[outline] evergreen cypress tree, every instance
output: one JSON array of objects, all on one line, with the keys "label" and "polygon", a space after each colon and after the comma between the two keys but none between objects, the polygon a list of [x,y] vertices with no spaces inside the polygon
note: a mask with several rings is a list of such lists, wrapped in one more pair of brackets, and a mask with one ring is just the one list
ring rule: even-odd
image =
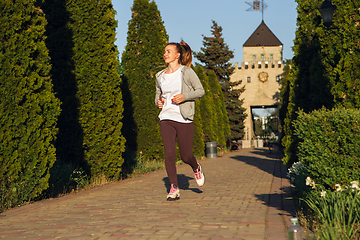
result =
[{"label": "evergreen cypress tree", "polygon": [[40,195],[42,191],[48,187],[49,171],[56,159],[55,150],[53,143],[57,132],[56,123],[60,110],[60,102],[54,95],[50,72],[51,66],[47,48],[45,44],[45,28],[46,22],[44,12],[35,5],[35,0],[25,0],[23,1],[1,1],[0,6],[1,15],[0,20],[0,116],[0,210],[31,200]]},{"label": "evergreen cypress tree", "polygon": [[325,68],[322,61],[323,56],[321,52],[320,36],[318,31],[309,31],[318,27],[320,23],[317,14],[308,14],[311,12],[317,12],[317,7],[315,3],[299,3],[298,8],[298,21],[302,22],[301,26],[297,29],[294,49],[295,56],[292,61],[293,65],[292,73],[294,77],[291,79],[289,103],[287,109],[286,119],[284,121],[284,130],[285,136],[282,141],[285,148],[283,162],[289,165],[297,161],[297,150],[298,141],[297,137],[293,134],[294,128],[292,124],[297,117],[296,111],[300,108],[308,113],[315,109],[319,109],[323,106],[331,107],[332,101],[332,97],[330,93],[331,88],[329,79],[324,78]]},{"label": "evergreen cypress tree", "polygon": [[289,103],[290,97],[290,85],[292,76],[291,73],[291,60],[288,60],[285,65],[284,69],[283,78],[281,79],[280,86],[280,102],[281,104],[279,112],[279,117],[281,122],[285,122],[284,121],[286,117],[286,114]]},{"label": "evergreen cypress tree", "polygon": [[203,132],[205,136],[205,141],[208,142],[217,142],[218,140],[217,130],[218,126],[217,116],[215,115],[216,107],[214,103],[208,80],[208,78],[203,67],[199,65],[198,65],[196,69],[196,72],[198,76],[205,91],[205,95],[200,99],[200,110],[202,122]]},{"label": "evergreen cypress tree", "polygon": [[205,148],[204,135],[202,122],[203,122],[201,117],[200,104],[201,99],[197,99],[199,100],[195,100],[195,114],[193,124],[194,122],[194,129],[193,148],[193,154],[198,158],[204,156],[205,150]]},{"label": "evergreen cypress tree", "polygon": [[[288,110],[289,105],[290,101],[290,85],[292,81],[293,76],[291,70],[291,60],[287,60],[284,69],[283,78],[281,79],[280,86],[281,84],[280,91],[280,103],[279,116],[280,124],[284,127],[284,124]],[[284,129],[283,127],[281,130],[280,140],[284,135]]]},{"label": "evergreen cypress tree", "polygon": [[92,177],[103,175],[109,179],[117,179],[121,171],[121,166],[123,162],[122,154],[125,147],[125,138],[121,135],[123,106],[120,88],[120,77],[117,72],[118,62],[117,57],[118,51],[114,44],[116,27],[115,12],[110,0],[92,1],[83,1],[45,0],[44,4],[51,24],[48,29],[49,38],[48,43],[51,52],[54,69],[53,74],[57,78],[55,86],[63,103],[63,113],[59,122],[60,132],[57,144],[60,160],[79,164],[90,172]]},{"label": "evergreen cypress tree", "polygon": [[164,49],[168,41],[168,37],[159,12],[156,3],[148,0],[134,0],[132,8],[132,17],[128,25],[127,44],[121,58],[121,62],[124,82],[122,87],[124,94],[125,111],[124,120],[125,127],[124,134],[128,142],[127,147],[136,153],[142,152],[143,156],[148,159],[164,159],[163,148],[160,131],[160,126],[158,117],[159,111],[154,102],[155,92],[155,73],[165,67],[163,57]]},{"label": "evergreen cypress tree", "polygon": [[241,93],[245,92],[245,87],[239,88],[235,88],[242,82],[241,80],[237,82],[226,82],[223,86],[223,91],[225,99],[225,104],[229,120],[231,131],[231,140],[239,140],[243,138],[245,133],[244,132],[244,127],[245,129],[244,123],[247,116],[246,110],[243,106],[244,99],[240,99]]},{"label": "evergreen cypress tree", "polygon": [[360,26],[360,2],[356,0],[343,1],[335,0],[337,1],[332,1],[337,7],[334,14],[334,27],[339,28],[332,31],[323,30],[324,38],[323,38],[325,45],[322,49],[326,55],[326,60],[327,74],[329,77],[332,84],[331,92],[334,97],[334,101],[337,106],[343,106],[347,108],[360,108]]},{"label": "evergreen cypress tree", "polygon": [[223,93],[219,82],[214,71],[210,71],[208,75],[208,78],[210,89],[215,106],[215,114],[217,118],[217,129],[216,127],[218,138],[218,145],[226,146],[227,142],[227,140],[230,136],[231,135],[231,131],[229,123],[229,121],[226,109],[225,104]]},{"label": "evergreen cypress tree", "polygon": [[358,80],[360,76],[360,71],[358,66],[360,66],[360,46],[358,42],[360,35],[358,28],[360,20],[360,16],[358,10],[360,6],[360,2],[355,0],[345,1],[332,1],[337,7],[334,16],[334,25],[339,29],[331,30],[324,28],[320,14],[317,9],[322,3],[318,1],[313,2],[297,0],[298,6],[297,30],[295,39],[293,65],[289,87],[289,103],[287,109],[287,113],[284,123],[285,136],[282,142],[285,148],[285,156],[283,160],[286,164],[290,165],[294,162],[298,161],[296,152],[298,144],[298,140],[294,134],[294,128],[292,124],[297,118],[297,110],[302,109],[306,114],[323,107],[330,109],[336,106],[344,106],[347,108],[358,108],[360,105],[360,85]]},{"label": "evergreen cypress tree", "polygon": [[242,107],[243,101],[239,100],[241,93],[245,90],[244,88],[236,89],[241,83],[241,81],[234,82],[230,82],[230,77],[234,70],[229,60],[234,57],[233,52],[229,48],[222,37],[222,27],[218,25],[214,20],[213,25],[211,30],[213,37],[207,37],[203,36],[203,47],[200,52],[194,54],[195,57],[204,64],[206,69],[214,71],[221,85],[222,89],[231,130],[231,140],[241,139],[244,134],[244,121],[247,116],[245,112],[247,110]]}]

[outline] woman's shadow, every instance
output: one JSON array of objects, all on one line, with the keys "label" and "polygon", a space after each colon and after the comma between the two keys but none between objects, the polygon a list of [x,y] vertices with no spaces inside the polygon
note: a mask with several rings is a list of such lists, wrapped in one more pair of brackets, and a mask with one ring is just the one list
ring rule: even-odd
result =
[{"label": "woman's shadow", "polygon": [[[203,191],[198,188],[191,188],[189,187],[190,185],[189,181],[192,180],[194,180],[194,178],[186,176],[187,175],[181,174],[179,174],[177,175],[178,179],[179,189],[186,190],[190,190],[196,193],[203,193]],[[169,192],[171,187],[168,176],[167,178],[166,176],[164,179],[163,177],[164,184],[167,189],[168,193]]]}]

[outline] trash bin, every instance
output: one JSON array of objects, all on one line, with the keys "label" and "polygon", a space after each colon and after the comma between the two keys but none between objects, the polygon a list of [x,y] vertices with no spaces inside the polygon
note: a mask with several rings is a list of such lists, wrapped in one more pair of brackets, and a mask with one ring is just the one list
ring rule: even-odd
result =
[{"label": "trash bin", "polygon": [[206,142],[206,157],[209,158],[217,158],[217,142]]}]

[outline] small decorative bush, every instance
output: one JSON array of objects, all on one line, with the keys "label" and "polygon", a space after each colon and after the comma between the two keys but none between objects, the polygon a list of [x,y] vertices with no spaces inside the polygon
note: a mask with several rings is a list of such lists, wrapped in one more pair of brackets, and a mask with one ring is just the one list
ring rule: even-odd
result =
[{"label": "small decorative bush", "polygon": [[344,185],[348,184],[352,181],[356,181],[360,179],[360,110],[353,109],[337,108],[330,110],[323,109],[307,114],[301,111],[297,119],[294,124],[296,134],[300,140],[298,149],[299,153],[298,158],[306,167],[310,178],[315,179],[317,184],[324,186],[325,189],[330,189],[336,184]]},{"label": "small decorative bush", "polygon": [[359,239],[359,225],[360,197],[359,192],[358,181],[354,181],[349,185],[342,186],[337,184],[335,191],[328,191],[317,189],[315,182],[308,178],[307,184],[313,186],[314,190],[311,190],[314,194],[309,195],[305,200],[306,206],[314,213],[315,219],[319,224],[315,231],[316,239]]},{"label": "small decorative bush", "polygon": [[300,110],[297,120],[294,123],[295,134],[299,138],[298,155],[299,162],[295,163],[289,169],[288,176],[292,182],[296,187],[303,213],[306,215],[306,220],[312,230],[314,231],[316,239],[359,239],[360,199],[360,190],[359,186],[360,172],[360,164],[359,160],[360,154],[360,111],[353,109],[336,108],[332,110],[323,109],[306,114]]},{"label": "small decorative bush", "polygon": [[293,164],[291,168],[288,169],[288,176],[293,184],[295,185],[300,202],[302,214],[306,215],[306,219],[302,219],[302,222],[310,228],[314,232],[316,239],[359,239],[360,201],[360,190],[358,181],[352,181],[346,185],[334,184],[331,189],[326,189],[310,177],[306,176],[307,170],[303,163],[298,162]]}]

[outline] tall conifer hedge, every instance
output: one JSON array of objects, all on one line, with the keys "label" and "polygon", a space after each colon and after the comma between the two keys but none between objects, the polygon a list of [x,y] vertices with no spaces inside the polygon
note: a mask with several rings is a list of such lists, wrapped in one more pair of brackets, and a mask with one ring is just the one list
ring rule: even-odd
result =
[{"label": "tall conifer hedge", "polygon": [[136,153],[142,152],[143,156],[148,159],[163,159],[164,156],[158,117],[159,111],[154,102],[155,92],[155,73],[165,67],[163,57],[164,48],[168,41],[168,37],[159,12],[155,2],[147,0],[134,0],[132,8],[132,17],[128,24],[127,44],[121,58],[123,77],[124,107],[125,105],[124,122],[125,128],[123,132],[128,142],[127,148]]},{"label": "tall conifer hedge", "polygon": [[121,133],[123,108],[122,95],[120,89],[121,80],[117,70],[119,64],[117,58],[118,51],[115,45],[115,31],[117,23],[115,19],[115,11],[110,0],[92,1],[83,1],[45,0],[44,3],[50,24],[48,28],[49,39],[47,42],[50,49],[54,69],[55,87],[63,104],[63,113],[59,121],[59,140],[56,145],[59,153],[60,161],[78,164],[94,177],[102,175],[110,179],[115,179],[119,177],[123,160],[122,156],[125,146],[125,140]]},{"label": "tall conifer hedge", "polygon": [[360,37],[360,2],[356,0],[343,1],[337,0],[330,1],[337,6],[334,15],[332,29],[328,29],[323,26],[321,16],[317,8],[324,2],[320,0],[314,1],[305,1],[297,0],[297,12],[298,12],[296,37],[294,41],[294,57],[292,63],[291,79],[289,83],[290,88],[282,89],[289,92],[289,100],[286,118],[284,122],[285,136],[282,142],[285,148],[285,153],[284,162],[289,165],[298,160],[296,152],[298,141],[297,137],[293,134],[294,130],[293,122],[297,119],[297,112],[300,108],[305,114],[324,107],[330,109],[334,107],[342,106],[348,108],[359,108],[360,106]]},{"label": "tall conifer hedge", "polygon": [[194,129],[193,148],[193,153],[197,158],[204,156],[205,150],[205,139],[203,130],[203,126],[202,121],[200,107],[201,109],[200,103],[201,99],[197,99],[199,100],[195,100],[195,114],[193,124],[194,122]]},{"label": "tall conifer hedge", "polygon": [[42,191],[48,187],[49,171],[56,159],[53,143],[57,132],[56,122],[60,112],[60,103],[53,91],[50,73],[51,66],[47,48],[45,44],[45,29],[46,21],[43,11],[35,6],[35,0],[25,0],[21,1],[1,1],[0,8],[0,104],[0,210],[32,199],[40,195]]},{"label": "tall conifer hedge", "polygon": [[228,115],[226,110],[224,97],[223,94],[220,83],[219,82],[214,71],[209,71],[208,75],[208,79],[211,92],[215,107],[215,114],[217,118],[217,129],[216,127],[218,139],[217,138],[218,144],[219,145],[226,146],[228,138],[230,138],[231,134],[231,132]]},{"label": "tall conifer hedge", "polygon": [[218,142],[218,122],[217,117],[215,113],[216,109],[213,98],[212,93],[210,88],[207,73],[206,75],[205,70],[202,66],[198,65],[196,69],[196,72],[200,80],[205,91],[205,95],[200,99],[200,110],[202,122],[203,132],[205,136],[205,141],[208,142]]}]

